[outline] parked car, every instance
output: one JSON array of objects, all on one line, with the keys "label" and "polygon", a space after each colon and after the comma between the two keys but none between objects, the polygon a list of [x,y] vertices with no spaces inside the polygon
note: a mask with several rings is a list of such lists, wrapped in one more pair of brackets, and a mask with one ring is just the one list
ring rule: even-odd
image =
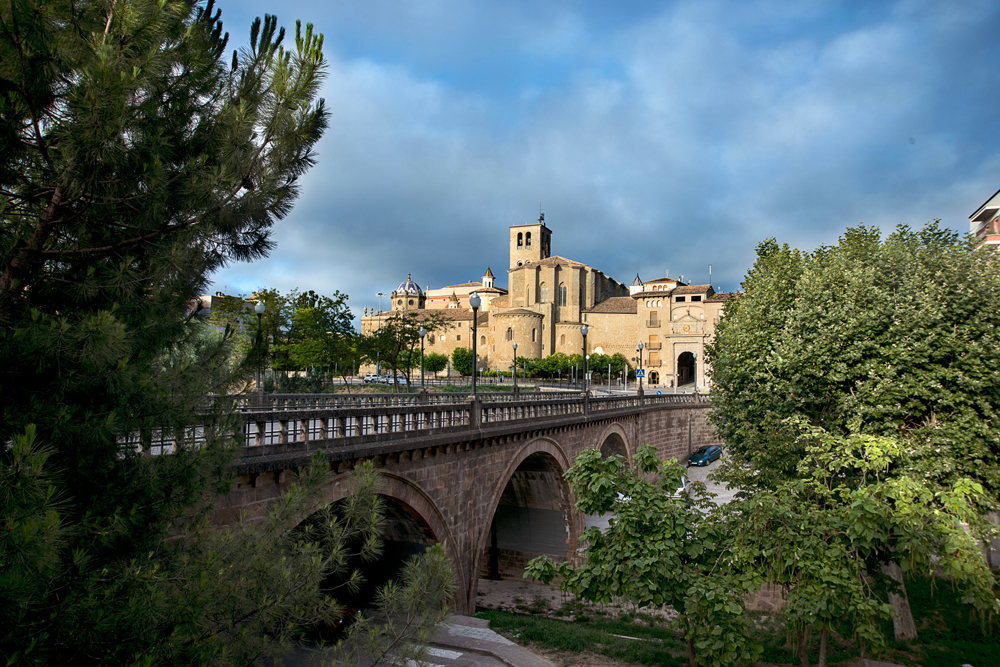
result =
[{"label": "parked car", "polygon": [[401,375],[396,377],[397,380],[399,385],[404,386],[408,386],[409,384],[407,378]]},{"label": "parked car", "polygon": [[688,466],[707,466],[712,462],[719,459],[722,455],[722,450],[721,446],[715,445],[701,447],[691,454],[688,460]]},{"label": "parked car", "polygon": [[364,379],[364,383],[368,384],[369,383],[374,383],[378,382],[378,375],[369,373],[365,375]]}]

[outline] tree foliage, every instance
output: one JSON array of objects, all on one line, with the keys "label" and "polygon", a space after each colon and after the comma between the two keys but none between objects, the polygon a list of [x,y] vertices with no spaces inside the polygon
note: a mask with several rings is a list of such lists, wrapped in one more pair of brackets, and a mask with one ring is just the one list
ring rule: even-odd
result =
[{"label": "tree foliage", "polygon": [[944,575],[964,591],[964,599],[984,621],[1000,610],[993,576],[982,556],[979,540],[991,534],[990,527],[976,509],[985,502],[983,486],[968,478],[959,479],[952,488],[936,492],[909,474],[890,473],[890,468],[905,453],[903,442],[893,438],[852,433],[841,437],[794,419],[787,425],[799,431],[799,443],[806,452],[797,465],[796,476],[781,480],[773,490],[763,491],[725,508],[745,562],[755,561],[765,579],[786,588],[788,605],[783,614],[799,637],[798,648],[804,665],[809,665],[804,652],[806,632],[813,627],[821,635],[819,665],[825,665],[829,631],[860,638],[869,649],[885,648],[881,623],[895,615],[889,595],[906,593],[884,574],[892,561],[901,561],[904,571],[929,576]]},{"label": "tree foliage", "polygon": [[576,508],[585,514],[615,513],[606,533],[593,526],[581,536],[586,541],[585,562],[575,567],[567,562],[556,565],[547,555],[530,562],[524,575],[547,583],[559,574],[560,588],[595,602],[607,603],[618,597],[641,607],[671,605],[679,614],[676,624],[687,642],[692,666],[728,667],[738,661],[754,662],[763,649],[748,638],[749,619],[744,613],[744,596],[759,587],[761,579],[755,568],[743,568],[731,549],[728,526],[704,515],[710,505],[702,483],[694,484],[690,496],[676,493],[684,471],[675,460],[660,463],[653,447],[646,445],[637,450],[635,468],[628,468],[621,456],[602,457],[598,449],[583,450],[566,475],[577,497]]},{"label": "tree foliage", "polygon": [[474,365],[472,351],[468,348],[459,347],[453,350],[451,357],[452,365],[455,370],[462,375],[472,376]]},{"label": "tree foliage", "polygon": [[448,365],[449,360],[447,355],[440,353],[426,353],[424,359],[424,364],[425,372],[430,373],[437,373],[446,369]]},{"label": "tree foliage", "polygon": [[384,369],[387,365],[391,369],[395,384],[397,371],[402,371],[410,382],[411,371],[420,366],[420,339],[419,332],[422,327],[429,334],[445,329],[449,323],[437,313],[425,311],[421,313],[393,313],[382,320],[380,329],[360,338],[358,342],[358,350],[360,358],[370,364],[380,364]]},{"label": "tree foliage", "polygon": [[[228,532],[211,531],[205,522],[217,493],[230,490],[226,467],[236,452],[236,418],[226,398],[205,402],[246,381],[249,368],[231,363],[235,329],[221,337],[188,312],[195,296],[204,293],[207,275],[229,262],[262,258],[272,246],[269,229],[293,206],[299,177],[314,163],[313,148],[327,122],[323,103],[315,101],[324,66],[321,36],[299,26],[290,49],[273,16],[253,23],[249,46],[227,55],[227,37],[215,7],[187,0],[45,2],[26,0],[0,5],[0,444],[0,615],[0,655],[9,664],[257,664],[269,635],[277,648],[311,620],[328,618],[334,608],[319,588],[323,570],[335,565],[321,546],[288,537],[288,514]],[[177,441],[172,455],[153,456],[149,443],[160,434]],[[195,443],[195,422],[208,426]]]},{"label": "tree foliage", "polygon": [[883,240],[877,230],[864,227],[849,229],[837,244],[808,253],[778,245],[773,239],[760,243],[757,261],[745,280],[743,295],[730,301],[707,353],[713,376],[713,420],[731,455],[763,474],[745,484],[771,483],[775,474],[794,474],[802,452],[796,433],[785,420],[797,415],[840,436],[852,431],[903,438],[909,447],[898,463],[945,487],[964,476],[983,482],[993,498],[1000,489],[1000,433],[996,429],[1000,402],[1000,266],[974,242],[934,223],[916,232],[902,226]]}]

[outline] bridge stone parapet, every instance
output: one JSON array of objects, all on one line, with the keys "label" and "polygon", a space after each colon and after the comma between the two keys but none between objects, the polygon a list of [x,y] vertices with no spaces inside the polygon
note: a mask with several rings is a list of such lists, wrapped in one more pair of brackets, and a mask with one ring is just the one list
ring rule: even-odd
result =
[{"label": "bridge stone parapet", "polygon": [[337,474],[326,496],[330,502],[340,498],[351,470],[365,460],[372,460],[387,481],[382,491],[389,505],[389,533],[402,554],[436,541],[444,545],[459,580],[453,607],[461,614],[474,611],[479,576],[519,577],[525,560],[545,552],[558,560],[578,558],[578,541],[586,520],[575,508],[575,498],[563,475],[579,452],[593,446],[608,454],[620,454],[630,461],[638,444],[654,444],[662,458],[686,459],[692,449],[715,440],[706,419],[712,406],[704,397],[688,395],[588,397],[582,394],[550,393],[518,395],[451,396],[424,401],[410,399],[356,402],[315,397],[245,406],[241,416],[248,445],[232,469],[235,475],[231,492],[219,501],[215,520],[224,525],[240,517],[258,518],[290,487],[293,471],[309,464],[317,450]]}]

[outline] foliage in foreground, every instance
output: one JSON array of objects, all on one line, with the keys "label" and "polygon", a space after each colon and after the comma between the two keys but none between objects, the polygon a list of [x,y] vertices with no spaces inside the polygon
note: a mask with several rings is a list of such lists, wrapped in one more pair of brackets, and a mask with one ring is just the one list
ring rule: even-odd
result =
[{"label": "foliage in foreground", "polygon": [[758,491],[750,499],[738,500],[720,509],[732,529],[734,552],[738,553],[743,567],[757,567],[765,580],[785,587],[788,603],[783,615],[796,636],[803,665],[807,665],[805,642],[811,628],[819,637],[819,665],[826,665],[828,641],[833,632],[860,640],[863,650],[882,651],[887,646],[882,626],[898,612],[889,603],[893,595],[906,596],[889,575],[892,562],[900,561],[908,575],[944,576],[963,591],[962,601],[983,620],[1000,611],[994,578],[985,561],[978,540],[990,535],[990,526],[975,509],[983,503],[983,486],[969,479],[958,480],[952,489],[936,494],[917,478],[887,472],[904,449],[895,439],[855,434],[839,438],[819,428],[799,425],[804,456],[797,466],[797,477],[779,483],[773,491]]},{"label": "foliage in foreground", "polygon": [[[196,516],[161,541],[156,550],[113,568],[94,569],[86,552],[76,551],[70,564],[62,562],[60,551],[79,527],[64,520],[63,507],[46,465],[53,450],[38,445],[31,428],[28,434],[14,439],[11,465],[0,468],[5,530],[0,538],[0,557],[5,565],[0,574],[0,642],[8,664],[141,664],[252,665],[282,656],[308,627],[337,625],[344,611],[337,598],[338,591],[354,590],[364,581],[358,566],[380,554],[383,501],[377,493],[380,482],[370,462],[358,469],[349,483],[351,493],[336,506],[316,507],[316,500],[333,475],[318,455],[261,521],[244,521],[224,531]],[[367,657],[372,665],[389,651],[418,656],[430,632],[444,617],[453,585],[444,552],[438,547],[408,563],[401,583],[388,585],[378,596],[372,614],[353,625],[327,658]],[[68,567],[81,579],[53,596],[47,594],[52,581],[69,576]],[[346,547],[351,544],[361,545],[355,554]]]},{"label": "foliage in foreground", "polygon": [[[596,653],[636,664],[681,667],[687,663],[683,640],[664,620],[645,614],[618,614],[591,609],[576,608],[576,616],[570,621],[547,617],[550,611],[527,605],[524,613],[480,609],[476,616],[489,620],[491,629],[524,644],[530,644],[569,653],[582,652]],[[1000,632],[983,628],[979,619],[971,616],[967,605],[962,602],[962,593],[948,581],[916,576],[907,585],[912,607],[920,629],[920,640],[906,643],[892,642],[878,659],[912,667],[952,667],[963,664],[988,665],[993,663],[1000,648]],[[799,664],[793,633],[789,633],[781,613],[773,616],[758,612],[748,612],[753,621],[751,632],[755,641],[764,646],[760,659],[770,665]],[[833,637],[830,641],[828,664],[853,664],[860,654],[860,644],[854,640]],[[819,635],[812,635],[806,648],[814,655],[819,649]]]},{"label": "foliage in foreground", "polygon": [[[228,399],[205,400],[245,384],[254,363],[232,363],[233,328],[221,337],[189,313],[193,299],[204,292],[208,275],[230,262],[262,258],[273,246],[270,228],[290,211],[328,117],[317,95],[323,73],[322,36],[298,25],[290,49],[271,15],[252,24],[249,46],[227,54],[227,37],[215,5],[191,0],[74,1],[25,0],[0,4],[0,478],[0,658],[6,664],[252,665],[296,636],[301,626],[333,618],[337,607],[321,590],[324,577],[345,567],[336,535],[373,531],[372,516],[330,527],[323,540],[299,540],[289,531],[297,508],[309,507],[321,478],[319,461],[272,516],[225,532],[207,523],[217,493],[229,492],[227,469],[240,443],[232,435],[238,422]],[[171,455],[155,455],[153,443],[167,442]]]},{"label": "foliage in foreground", "polygon": [[732,554],[728,525],[704,516],[711,502],[706,498],[703,484],[695,484],[690,497],[676,493],[684,470],[674,460],[660,463],[652,446],[643,446],[637,451],[635,468],[628,468],[621,456],[602,458],[599,449],[584,449],[566,474],[577,496],[577,509],[585,514],[616,513],[606,533],[592,527],[583,534],[587,544],[584,563],[575,567],[567,562],[557,565],[546,555],[530,562],[524,575],[548,584],[559,575],[561,588],[594,602],[605,603],[619,597],[640,607],[670,605],[680,614],[674,623],[685,639],[691,665],[728,666],[738,661],[753,662],[760,654],[761,646],[749,638],[749,619],[744,613],[745,595],[758,588],[762,582],[758,571],[741,567]]},{"label": "foliage in foreground", "polygon": [[658,462],[653,447],[643,446],[636,453],[634,470],[618,456],[603,458],[597,449],[583,450],[566,475],[577,497],[576,509],[588,515],[615,512],[605,533],[594,527],[585,532],[584,564],[554,563],[547,555],[529,562],[525,576],[547,583],[560,576],[559,588],[599,604],[621,599],[641,607],[671,605],[679,614],[675,624],[687,642],[690,664],[715,666],[756,660],[761,653],[744,606],[745,596],[769,581],[787,591],[788,607],[783,611],[803,666],[808,667],[808,636],[815,630],[819,666],[827,665],[830,642],[835,635],[860,640],[863,652],[886,648],[883,626],[895,614],[888,595],[905,594],[883,570],[893,561],[901,562],[906,572],[923,576],[944,575],[963,591],[962,601],[982,620],[1000,612],[993,576],[982,557],[978,541],[991,532],[977,511],[985,491],[975,480],[959,480],[950,491],[936,493],[913,477],[886,474],[904,447],[891,438],[857,435],[838,437],[816,427],[797,424],[804,456],[794,478],[718,508],[705,498],[703,485],[695,484],[689,496],[676,492],[683,472],[676,461]]}]

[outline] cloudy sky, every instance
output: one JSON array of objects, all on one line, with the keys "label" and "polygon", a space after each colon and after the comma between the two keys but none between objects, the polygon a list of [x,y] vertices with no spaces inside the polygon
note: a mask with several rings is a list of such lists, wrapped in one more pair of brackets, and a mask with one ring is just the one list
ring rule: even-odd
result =
[{"label": "cloudy sky", "polygon": [[541,207],[553,232],[552,252],[590,265],[621,281],[683,274],[686,280],[706,284],[711,263],[715,289],[737,290],[760,240],[770,236],[805,249],[836,241],[846,228],[862,222],[890,231],[898,222],[917,227],[937,217],[954,230],[968,231],[968,215],[1000,187],[1000,3],[990,0],[825,2],[821,0],[647,1],[394,0],[390,1],[218,0],[233,44],[246,43],[251,19],[270,11],[293,33],[297,17],[323,31],[329,67],[322,94],[330,110],[330,127],[318,146],[318,164],[305,176],[296,209],[273,230],[277,248],[267,260],[228,267],[216,275],[214,289],[245,294],[263,286],[347,292],[356,315],[411,274],[420,285],[436,287],[480,278],[488,264],[506,285],[508,226],[535,221]]}]

